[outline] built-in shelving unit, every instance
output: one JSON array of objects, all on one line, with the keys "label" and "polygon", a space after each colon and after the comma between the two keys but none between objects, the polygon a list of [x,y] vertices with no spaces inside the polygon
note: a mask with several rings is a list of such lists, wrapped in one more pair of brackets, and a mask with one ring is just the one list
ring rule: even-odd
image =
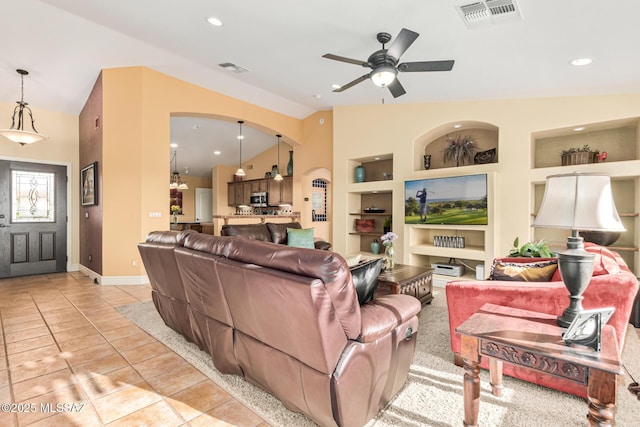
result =
[{"label": "built-in shelving unit", "polygon": [[[371,244],[375,239],[379,239],[384,233],[384,221],[393,216],[393,191],[395,183],[393,179],[393,156],[389,154],[384,154],[369,157],[349,160],[349,167],[353,171],[348,186],[347,200],[350,229],[347,239],[347,253],[362,253],[366,255],[373,255],[371,251]],[[356,219],[373,219],[375,223],[375,232],[360,232],[356,230]],[[356,182],[355,175],[355,167],[360,165],[365,168],[365,178],[363,182]],[[372,207],[379,209],[384,209],[384,213],[368,213],[363,210]]]},{"label": "built-in shelving unit", "polygon": [[[609,248],[618,252],[636,275],[640,275],[640,261],[639,257],[640,235],[639,215],[640,211],[640,117],[599,123],[581,124],[569,128],[555,129],[538,132],[532,135],[532,165],[531,174],[533,217],[541,203],[544,192],[546,177],[550,175],[577,172],[596,172],[610,174],[612,181],[612,190],[617,209],[627,231]],[[561,151],[573,148],[579,148],[586,145],[592,150],[607,153],[607,157],[604,162],[565,166],[561,166]],[[535,239],[543,239],[549,242],[551,247],[564,248],[567,234],[567,230],[559,230],[536,228],[534,232]]]}]

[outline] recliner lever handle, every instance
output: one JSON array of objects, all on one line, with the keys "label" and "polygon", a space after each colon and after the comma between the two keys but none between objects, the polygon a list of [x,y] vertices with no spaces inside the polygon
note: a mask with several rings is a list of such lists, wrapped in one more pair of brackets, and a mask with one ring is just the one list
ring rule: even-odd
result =
[{"label": "recliner lever handle", "polygon": [[409,326],[406,331],[405,336],[405,340],[410,340],[413,334],[413,328],[410,326]]}]

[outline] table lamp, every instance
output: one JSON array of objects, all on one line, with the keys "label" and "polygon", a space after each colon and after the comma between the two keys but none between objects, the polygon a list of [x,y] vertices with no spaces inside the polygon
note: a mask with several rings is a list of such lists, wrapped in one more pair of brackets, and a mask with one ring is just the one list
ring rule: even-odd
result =
[{"label": "table lamp", "polygon": [[567,249],[558,254],[558,264],[563,281],[569,292],[570,303],[558,320],[558,325],[567,328],[582,310],[583,293],[589,284],[593,269],[594,254],[585,251],[583,238],[578,235],[578,230],[615,231],[626,231],[620,220],[612,195],[610,178],[607,174],[593,173],[576,173],[547,176],[545,190],[541,206],[532,225],[534,227],[570,229],[571,233],[567,240]]}]

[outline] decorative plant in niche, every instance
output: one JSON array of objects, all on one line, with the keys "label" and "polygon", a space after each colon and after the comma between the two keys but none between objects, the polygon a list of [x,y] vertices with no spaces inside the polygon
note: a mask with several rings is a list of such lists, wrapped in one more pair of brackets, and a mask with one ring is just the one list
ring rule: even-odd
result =
[{"label": "decorative plant in niche", "polygon": [[454,136],[448,135],[446,139],[446,144],[443,153],[443,161],[445,164],[455,162],[457,167],[467,163],[472,164],[474,160],[474,157],[477,151],[477,143],[473,137],[469,135],[462,135],[458,134]]},{"label": "decorative plant in niche", "polygon": [[510,250],[508,257],[538,257],[549,258],[554,257],[557,255],[551,251],[546,242],[542,240],[532,242],[528,242],[521,246],[519,246],[519,239],[517,236],[513,244],[514,248]]}]

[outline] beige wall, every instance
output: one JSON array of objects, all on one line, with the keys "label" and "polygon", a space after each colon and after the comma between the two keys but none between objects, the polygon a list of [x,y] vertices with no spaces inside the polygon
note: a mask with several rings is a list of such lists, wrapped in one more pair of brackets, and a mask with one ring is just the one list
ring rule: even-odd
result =
[{"label": "beige wall", "polygon": [[[279,133],[304,155],[307,145],[303,121],[217,93],[142,67],[103,69],[104,111],[103,125],[104,129],[103,236],[103,275],[108,276],[140,276],[144,274],[136,246],[150,231],[168,229],[171,218],[167,211],[167,180],[170,157],[169,143],[171,115],[202,116],[232,120],[243,119],[249,125],[270,133]],[[216,194],[214,206],[218,209],[226,205],[226,190],[222,201],[221,186],[225,187],[230,175],[221,167],[214,167],[212,188]],[[310,150],[330,152],[331,130],[319,137],[313,134],[308,145],[324,145]],[[325,155],[309,161],[321,167],[331,169],[331,158]],[[302,177],[294,177],[294,188],[299,187]],[[161,218],[150,217],[150,212],[161,212]],[[294,203],[300,203],[300,194],[294,194]]]},{"label": "beige wall", "polygon": [[[352,182],[353,166],[348,160],[392,153],[394,163],[393,212],[403,212],[403,180],[425,177],[428,171],[414,171],[417,156],[424,154],[415,150],[414,141],[435,128],[463,121],[486,122],[499,128],[499,163],[489,167],[496,172],[496,252],[506,254],[517,235],[523,242],[534,235],[530,226],[532,209],[531,133],[552,129],[640,116],[640,95],[612,96],[551,98],[468,102],[334,107],[334,148],[333,165],[335,197],[334,236],[346,235],[350,231],[346,205],[346,187],[348,182]],[[393,231],[398,230],[403,240],[403,215],[394,215]],[[469,168],[461,167],[459,173],[469,173]],[[337,244],[336,250],[344,250],[344,245]],[[431,177],[438,171],[429,171]],[[400,259],[408,258],[399,253]]]},{"label": "beige wall", "polygon": [[[69,213],[70,240],[68,242],[68,248],[69,257],[68,268],[75,270],[79,261],[79,194],[78,125],[78,116],[40,109],[30,104],[38,131],[50,138],[42,142],[22,146],[0,136],[0,159],[12,159],[33,162],[68,165],[70,189],[67,199],[71,201]],[[0,128],[9,128],[11,124],[11,115],[16,104],[0,103]],[[30,124],[24,127],[30,129]]]}]

